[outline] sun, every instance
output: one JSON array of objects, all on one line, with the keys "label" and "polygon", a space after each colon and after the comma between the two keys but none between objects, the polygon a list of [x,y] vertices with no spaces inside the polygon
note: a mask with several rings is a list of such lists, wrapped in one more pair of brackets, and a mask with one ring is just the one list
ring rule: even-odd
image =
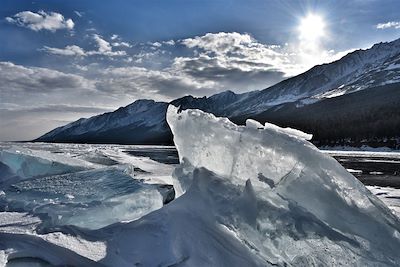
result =
[{"label": "sun", "polygon": [[325,24],[324,20],[320,15],[314,14],[308,14],[307,16],[302,18],[298,27],[299,35],[300,39],[310,41],[317,41],[325,35]]}]

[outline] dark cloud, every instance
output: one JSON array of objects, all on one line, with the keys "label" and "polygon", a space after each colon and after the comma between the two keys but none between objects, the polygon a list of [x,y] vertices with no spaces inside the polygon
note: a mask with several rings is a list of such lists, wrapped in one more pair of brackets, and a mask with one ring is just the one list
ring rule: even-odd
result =
[{"label": "dark cloud", "polygon": [[62,112],[73,113],[97,113],[108,112],[113,110],[112,108],[108,108],[88,106],[77,106],[65,104],[50,104],[48,105],[28,107],[21,107],[17,106],[6,108],[0,108],[0,112],[16,112],[14,113],[23,112],[35,112],[37,113],[42,112],[46,113],[47,112],[57,112],[64,113]]},{"label": "dark cloud", "polygon": [[184,73],[174,73],[171,69],[155,70],[139,67],[111,67],[101,71],[96,85],[98,89],[105,93],[113,94],[121,96],[126,95],[130,95],[137,99],[140,98],[148,98],[167,101],[184,94],[203,95],[207,93],[213,93],[218,90],[215,88],[211,90],[211,87],[216,84],[208,82],[200,82],[188,76]]},{"label": "dark cloud", "polygon": [[64,73],[53,69],[33,67],[27,67],[14,64],[10,62],[0,62],[0,92],[3,94],[14,94],[18,92],[49,92],[58,90],[83,89],[93,89],[93,83],[80,75]]},{"label": "dark cloud", "polygon": [[174,67],[182,73],[186,74],[192,79],[205,82],[211,81],[217,84],[217,88],[227,90],[227,89],[239,92],[261,89],[277,83],[285,78],[285,73],[274,68],[270,65],[265,63],[255,63],[247,60],[229,59],[229,63],[224,59],[227,64],[221,63],[221,59],[215,57],[199,57],[195,58],[187,58],[178,62]]}]

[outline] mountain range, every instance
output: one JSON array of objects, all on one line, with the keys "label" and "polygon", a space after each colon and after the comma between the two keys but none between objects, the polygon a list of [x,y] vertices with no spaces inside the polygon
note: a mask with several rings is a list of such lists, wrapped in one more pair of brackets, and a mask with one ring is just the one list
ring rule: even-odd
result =
[{"label": "mountain range", "polygon": [[354,146],[367,145],[400,148],[400,38],[394,41],[376,44],[369,49],[353,51],[335,62],[316,66],[301,74],[285,80],[263,90],[237,94],[231,91],[227,91],[207,97],[187,96],[173,100],[169,103],[150,100],[138,100],[127,106],[119,108],[115,111],[79,120],[57,128],[34,140],[44,142],[107,143],[132,144],[172,144],[172,135],[165,119],[166,110],[169,104],[178,106],[182,109],[195,108],[221,116],[227,117],[236,123],[243,124],[248,117],[263,122],[268,121],[284,127],[293,127],[313,134],[313,142],[320,146],[349,145]]}]

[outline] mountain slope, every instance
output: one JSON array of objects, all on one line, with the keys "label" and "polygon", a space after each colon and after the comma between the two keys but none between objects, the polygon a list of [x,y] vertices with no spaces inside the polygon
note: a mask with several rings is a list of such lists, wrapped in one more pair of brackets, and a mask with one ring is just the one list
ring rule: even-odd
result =
[{"label": "mountain slope", "polygon": [[286,103],[265,111],[265,112],[251,116],[234,117],[230,119],[238,123],[242,123],[248,118],[252,118],[262,122],[271,122],[279,125],[283,127],[288,127],[300,129],[307,132],[313,133],[313,142],[320,146],[348,145],[353,146],[358,146],[367,145],[376,147],[385,146],[395,148],[400,148],[400,83],[396,83],[376,87],[336,97],[324,99],[312,104],[298,107],[295,103]]},{"label": "mountain slope", "polygon": [[[400,39],[391,42],[377,44],[368,49],[355,51],[334,62],[316,66],[304,73],[288,79],[266,89],[242,94],[236,94],[230,90],[208,97],[199,98],[187,96],[174,100],[170,103],[183,109],[195,108],[221,116],[226,116],[239,123],[250,117],[265,121],[271,121],[279,125],[295,127],[315,134],[314,141],[319,143],[334,142],[340,139],[358,140],[376,138],[394,138],[400,136],[400,133],[391,130],[396,123],[400,112],[396,102],[400,93]],[[132,144],[160,144],[171,143],[172,139],[170,131],[165,121],[165,113],[168,103],[145,100],[139,100],[114,112],[100,115],[87,119],[82,119],[54,130],[37,139],[36,141],[55,142],[123,143]],[[332,125],[342,125],[338,128],[350,127],[352,131],[342,130],[335,135],[323,134],[324,117],[329,117]],[[347,117],[343,115],[354,111],[356,105],[358,113],[352,117]],[[380,120],[380,131],[376,131],[374,127],[379,124],[367,120]],[[348,124],[358,117],[357,126]],[[364,134],[356,134],[358,128]],[[366,112],[371,114],[368,116],[361,116]],[[381,112],[384,107],[387,112]]]},{"label": "mountain slope", "polygon": [[80,119],[65,126],[59,127],[40,137],[34,141],[53,142],[66,142],[89,143],[98,143],[145,144],[164,143],[168,144],[172,142],[170,131],[165,120],[165,113],[169,103],[161,102],[156,102],[152,100],[138,100],[126,107],[122,107],[113,112],[106,113],[86,119]]}]

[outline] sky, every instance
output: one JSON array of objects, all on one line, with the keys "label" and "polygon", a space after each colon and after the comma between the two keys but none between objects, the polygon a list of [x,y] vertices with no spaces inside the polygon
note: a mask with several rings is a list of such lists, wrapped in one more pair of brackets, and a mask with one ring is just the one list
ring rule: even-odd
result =
[{"label": "sky", "polygon": [[86,0],[49,0],[43,1],[1,0],[0,12],[0,141],[32,140],[56,127],[81,118],[111,111],[143,98],[167,101],[186,95],[207,96],[230,89],[237,93],[263,89],[287,78],[301,73],[315,65],[333,61],[356,49],[366,49],[375,43],[391,41],[400,38],[400,0],[337,0],[333,1],[269,0],[120,0],[108,1]]}]

